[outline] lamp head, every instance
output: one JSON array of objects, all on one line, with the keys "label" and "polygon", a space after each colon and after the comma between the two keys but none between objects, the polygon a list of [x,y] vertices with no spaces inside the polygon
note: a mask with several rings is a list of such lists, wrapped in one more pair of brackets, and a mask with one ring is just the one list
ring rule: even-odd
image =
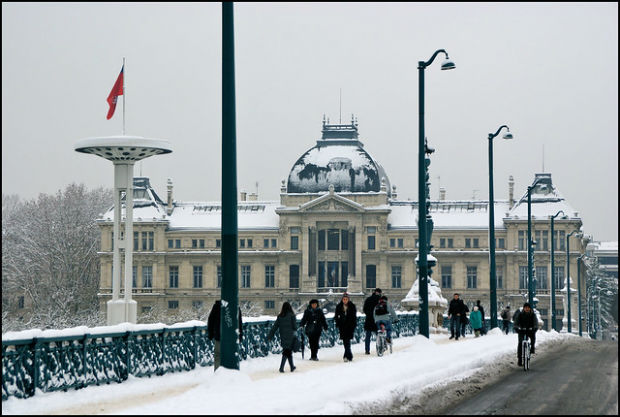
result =
[{"label": "lamp head", "polygon": [[450,57],[446,56],[446,59],[442,62],[441,66],[441,70],[450,70],[455,68],[456,67],[453,61],[448,58]]},{"label": "lamp head", "polygon": [[511,132],[509,131],[508,131],[503,135],[503,139],[509,140],[513,139],[513,136]]}]

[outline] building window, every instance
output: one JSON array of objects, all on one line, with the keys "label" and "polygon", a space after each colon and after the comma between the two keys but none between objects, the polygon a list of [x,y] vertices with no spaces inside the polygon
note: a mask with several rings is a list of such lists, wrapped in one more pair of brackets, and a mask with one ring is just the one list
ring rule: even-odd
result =
[{"label": "building window", "polygon": [[245,248],[245,239],[241,239],[240,238],[239,243],[240,248]]},{"label": "building window", "polygon": [[342,229],[341,231],[340,229],[341,243],[341,250],[348,250],[348,230]]},{"label": "building window", "polygon": [[327,232],[327,249],[330,250],[339,250],[339,230],[337,229],[329,229]]},{"label": "building window", "polygon": [[273,300],[265,300],[265,309],[274,309],[275,307],[275,301]]},{"label": "building window", "polygon": [[467,266],[467,288],[470,289],[476,289],[477,287],[477,266]]},{"label": "building window", "polygon": [[133,266],[132,267],[132,288],[137,288],[137,266],[135,265]]},{"label": "building window", "polygon": [[547,283],[547,267],[545,266],[539,266],[537,267],[536,268],[536,287],[539,289],[546,289],[548,288]]},{"label": "building window", "polygon": [[148,250],[153,251],[154,249],[154,232],[148,232]]},{"label": "building window", "polygon": [[171,249],[174,247],[174,240],[172,239],[168,239],[168,248]]},{"label": "building window", "polygon": [[142,284],[143,288],[152,288],[152,266],[142,266]]},{"label": "building window", "polygon": [[471,248],[471,239],[469,238],[465,238],[465,248]]},{"label": "building window", "polygon": [[217,283],[217,288],[221,288],[222,284],[222,272],[221,265],[217,265],[216,271]]},{"label": "building window", "polygon": [[18,309],[23,309],[24,307],[24,296],[20,296],[18,299]]},{"label": "building window", "polygon": [[143,251],[146,251],[147,249],[147,232],[142,232],[141,234],[142,244],[141,246]]},{"label": "building window", "polygon": [[325,262],[323,261],[319,261],[318,264],[318,280],[317,285],[320,289],[321,288],[325,287]]},{"label": "building window", "polygon": [[348,262],[341,262],[341,286],[343,287],[347,287],[348,285]]},{"label": "building window", "polygon": [[247,239],[247,246],[248,248],[252,248],[253,246],[253,239]]},{"label": "building window", "polygon": [[446,265],[441,267],[441,284],[442,288],[452,288],[452,266],[450,265]]},{"label": "building window", "polygon": [[221,239],[217,239],[216,238],[215,243],[216,248],[221,248]]},{"label": "building window", "polygon": [[169,300],[168,303],[168,308],[171,309],[178,309],[179,305],[179,304],[178,300]]},{"label": "building window", "polygon": [[203,308],[203,301],[199,300],[193,300],[192,303],[192,308],[196,310],[199,310]]},{"label": "building window", "polygon": [[525,231],[518,231],[518,250],[525,250]]},{"label": "building window", "polygon": [[114,234],[115,233],[111,232],[111,249],[113,252],[114,248]]},{"label": "building window", "polygon": [[289,288],[299,288],[299,265],[290,265],[289,268]]},{"label": "building window", "polygon": [[548,245],[548,234],[549,234],[547,230],[543,230],[545,231],[542,231],[542,249],[546,251],[547,250],[549,250]]},{"label": "building window", "polygon": [[496,288],[498,289],[502,289],[504,288],[503,277],[503,267],[501,266],[496,266]]},{"label": "building window", "polygon": [[538,309],[539,313],[543,316],[547,316],[548,314],[548,309]]},{"label": "building window", "polygon": [[403,248],[404,246],[404,242],[403,238],[398,238],[397,240],[397,244],[398,248]]},{"label": "building window", "polygon": [[325,234],[326,236],[325,230],[319,230],[317,234],[318,236],[318,250],[320,251],[324,251],[326,247],[325,242]]},{"label": "building window", "polygon": [[275,266],[273,265],[265,265],[265,287],[268,288],[273,288],[275,284]]},{"label": "building window", "polygon": [[202,288],[203,284],[203,266],[193,266],[193,288]]},{"label": "building window", "polygon": [[192,239],[192,248],[198,248],[198,240],[196,239]]},{"label": "building window", "polygon": [[401,284],[402,284],[401,280],[402,276],[402,267],[399,265],[393,265],[391,268],[391,274],[392,288],[401,288]]},{"label": "building window", "polygon": [[250,288],[251,284],[251,266],[249,265],[244,265],[242,266],[241,267],[242,283],[241,287],[244,288]]},{"label": "building window", "polygon": [[276,248],[277,246],[277,239],[271,239],[271,246],[272,248]]},{"label": "building window", "polygon": [[178,288],[179,278],[179,267],[177,266],[169,266],[169,287],[172,288]]},{"label": "building window", "polygon": [[479,239],[477,238],[473,238],[473,248],[479,248]]},{"label": "building window", "polygon": [[375,236],[368,236],[368,250],[375,250]]},{"label": "building window", "polygon": [[562,266],[555,266],[554,269],[555,289],[559,290],[564,288],[564,267]]},{"label": "building window", "polygon": [[264,239],[264,248],[268,248],[269,246],[269,239]]},{"label": "building window", "polygon": [[448,248],[452,248],[454,247],[453,244],[453,238],[448,238]]},{"label": "building window", "polygon": [[523,290],[528,290],[528,270],[527,272],[528,267],[526,266],[519,266],[519,289]]},{"label": "building window", "polygon": [[133,232],[134,237],[133,244],[133,249],[134,251],[138,251],[139,245],[139,232]]},{"label": "building window", "polygon": [[175,242],[175,248],[181,248],[181,241],[180,239],[176,239]]},{"label": "building window", "polygon": [[496,247],[501,249],[505,249],[505,239],[503,238],[499,238],[497,239],[496,240]]},{"label": "building window", "polygon": [[366,265],[366,288],[368,289],[372,289],[376,288],[376,265]]},{"label": "building window", "polygon": [[339,262],[335,261],[333,262],[327,262],[327,269],[328,267],[327,274],[327,287],[339,287]]},{"label": "building window", "polygon": [[298,246],[299,241],[299,237],[297,236],[291,236],[291,250],[298,250],[299,248],[299,244]]},{"label": "building window", "polygon": [[446,246],[446,239],[444,238],[440,238],[440,248],[445,248]]}]

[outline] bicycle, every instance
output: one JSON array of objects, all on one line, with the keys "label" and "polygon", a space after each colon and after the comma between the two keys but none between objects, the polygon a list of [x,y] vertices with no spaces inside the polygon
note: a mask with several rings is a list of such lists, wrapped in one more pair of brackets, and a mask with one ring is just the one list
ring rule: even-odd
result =
[{"label": "bicycle", "polygon": [[525,329],[520,330],[524,335],[521,348],[522,356],[522,362],[524,371],[528,371],[530,367],[531,351],[531,344],[530,339],[527,332],[533,330],[533,328],[529,328]]},{"label": "bicycle", "polygon": [[380,323],[380,328],[377,332],[376,347],[377,355],[381,357],[385,351],[389,348],[390,355],[392,352],[392,343],[387,343],[387,334],[384,323]]}]

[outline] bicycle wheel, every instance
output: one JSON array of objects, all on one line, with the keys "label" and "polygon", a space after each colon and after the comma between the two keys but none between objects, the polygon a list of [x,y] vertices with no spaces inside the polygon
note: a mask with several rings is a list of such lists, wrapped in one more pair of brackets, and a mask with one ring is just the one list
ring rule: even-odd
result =
[{"label": "bicycle wheel", "polygon": [[376,345],[377,354],[378,356],[382,356],[385,349],[385,339],[382,334],[378,334],[377,337],[377,347]]},{"label": "bicycle wheel", "polygon": [[524,370],[527,371],[529,370],[530,352],[530,346],[529,341],[524,341],[523,352],[522,351],[523,358],[523,362]]}]

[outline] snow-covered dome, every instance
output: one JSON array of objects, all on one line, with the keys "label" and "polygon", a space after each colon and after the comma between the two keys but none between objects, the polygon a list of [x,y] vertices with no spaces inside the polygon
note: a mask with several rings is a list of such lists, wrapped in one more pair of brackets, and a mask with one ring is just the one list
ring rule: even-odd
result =
[{"label": "snow-covered dome", "polygon": [[358,139],[357,123],[353,121],[350,125],[332,125],[323,122],[322,139],[317,141],[316,145],[304,153],[293,166],[288,177],[287,193],[308,193],[325,192],[329,190],[329,186],[333,184],[335,192],[381,192],[381,181],[385,178],[386,193],[391,196],[391,187],[387,176],[383,168],[363,149],[363,145]]}]

